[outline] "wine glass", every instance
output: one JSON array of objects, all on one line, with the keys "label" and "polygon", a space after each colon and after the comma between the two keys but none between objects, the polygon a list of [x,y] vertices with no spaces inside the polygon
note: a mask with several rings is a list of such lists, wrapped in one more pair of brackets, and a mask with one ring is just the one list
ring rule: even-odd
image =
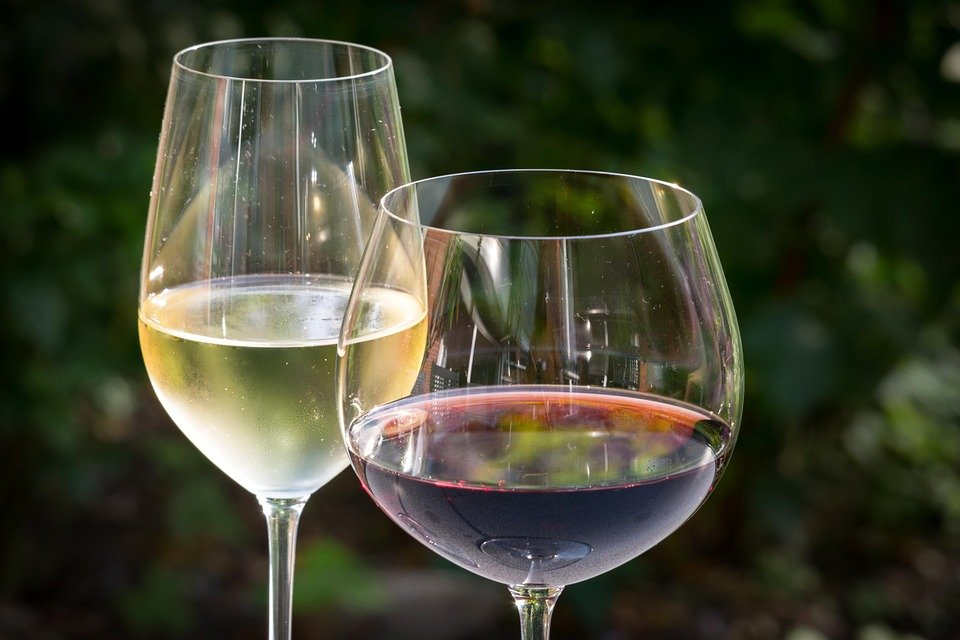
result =
[{"label": "wine glass", "polygon": [[520,611],[523,639],[546,639],[554,603],[565,585],[604,573],[651,548],[685,522],[709,495],[727,462],[738,432],[743,384],[741,348],[733,308],[699,198],[678,186],[634,176],[584,171],[522,170],[469,173],[433,178],[401,186],[385,196],[348,304],[339,343],[338,392],[344,436],[354,469],[369,494],[395,523],[436,553],[466,569],[507,585]]},{"label": "wine glass", "polygon": [[146,368],[158,398],[179,428],[205,456],[258,499],[268,520],[270,555],[270,639],[289,639],[295,539],[299,516],[308,497],[348,465],[338,425],[334,385],[337,337],[352,281],[376,214],[376,202],[386,191],[410,179],[391,60],[385,53],[364,46],[334,41],[271,38],[215,42],[187,48],[175,56],[163,121],[147,225],[139,302],[139,335]]}]

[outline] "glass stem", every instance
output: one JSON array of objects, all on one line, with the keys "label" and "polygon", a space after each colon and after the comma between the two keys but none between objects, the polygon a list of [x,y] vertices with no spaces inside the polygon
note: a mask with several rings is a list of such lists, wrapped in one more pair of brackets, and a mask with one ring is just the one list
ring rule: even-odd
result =
[{"label": "glass stem", "polygon": [[269,561],[269,619],[269,640],[291,640],[292,599],[296,538],[299,519],[308,496],[298,498],[259,498],[268,525]]},{"label": "glass stem", "polygon": [[549,636],[551,618],[554,606],[563,588],[541,585],[516,585],[509,588],[520,615],[522,640],[548,640]]}]

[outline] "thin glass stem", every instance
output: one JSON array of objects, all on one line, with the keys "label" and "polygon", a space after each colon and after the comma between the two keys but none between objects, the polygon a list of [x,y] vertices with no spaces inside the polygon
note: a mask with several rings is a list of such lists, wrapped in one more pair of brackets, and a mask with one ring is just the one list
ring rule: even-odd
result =
[{"label": "thin glass stem", "polygon": [[270,612],[269,629],[269,640],[291,640],[292,599],[296,540],[299,519],[308,496],[298,498],[259,498],[267,521],[269,550],[269,608]]},{"label": "thin glass stem", "polygon": [[552,612],[557,599],[564,588],[539,585],[516,585],[509,588],[520,615],[522,640],[548,640],[549,636]]}]

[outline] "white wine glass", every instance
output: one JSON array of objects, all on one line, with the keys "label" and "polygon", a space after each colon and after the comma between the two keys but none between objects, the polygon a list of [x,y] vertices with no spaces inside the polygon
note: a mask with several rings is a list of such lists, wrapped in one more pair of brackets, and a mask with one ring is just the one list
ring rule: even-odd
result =
[{"label": "white wine glass", "polygon": [[628,175],[579,171],[521,170],[480,172],[433,178],[398,187],[385,196],[344,317],[337,386],[345,438],[354,468],[369,495],[396,524],[435,553],[468,570],[508,586],[521,615],[522,638],[546,640],[554,603],[565,586],[602,574],[648,550],[680,527],[708,497],[729,459],[738,431],[744,380],[740,341],[733,308],[702,206],[697,196],[675,185]]},{"label": "white wine glass", "polygon": [[139,301],[140,343],[149,378],[162,405],[189,440],[221,470],[257,497],[268,520],[270,555],[270,639],[290,638],[294,553],[298,519],[309,496],[348,465],[337,422],[334,389],[336,341],[351,284],[382,194],[410,178],[392,64],[387,54],[365,46],[335,41],[277,38],[215,42],[187,48],[175,55],[161,132],[147,224]]}]

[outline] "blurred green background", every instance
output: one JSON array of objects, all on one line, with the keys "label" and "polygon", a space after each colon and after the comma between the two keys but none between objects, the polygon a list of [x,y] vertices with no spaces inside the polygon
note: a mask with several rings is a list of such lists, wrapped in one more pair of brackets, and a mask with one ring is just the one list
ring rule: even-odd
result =
[{"label": "blurred green background", "polygon": [[[187,0],[7,0],[0,25],[0,222],[0,453],[0,638],[265,638],[265,530],[255,501],[197,454],[157,406],[140,361],[135,328],[136,291],[148,195],[171,57],[181,47],[207,40],[256,35],[297,35],[358,41],[386,50],[394,59],[414,178],[472,169],[531,166],[607,169],[677,181],[702,195],[739,313],[746,351],[748,390],[740,443],[718,492],[689,524],[649,554],[602,578],[567,588],[556,612],[553,638],[931,639],[960,637],[960,32],[960,1],[762,0],[665,6],[623,3],[480,0],[344,2],[194,2]],[[295,636],[302,639],[381,638],[455,639],[517,637],[515,614],[501,588],[453,568],[408,538],[377,512],[348,471],[316,495],[305,512],[299,548]]]}]

